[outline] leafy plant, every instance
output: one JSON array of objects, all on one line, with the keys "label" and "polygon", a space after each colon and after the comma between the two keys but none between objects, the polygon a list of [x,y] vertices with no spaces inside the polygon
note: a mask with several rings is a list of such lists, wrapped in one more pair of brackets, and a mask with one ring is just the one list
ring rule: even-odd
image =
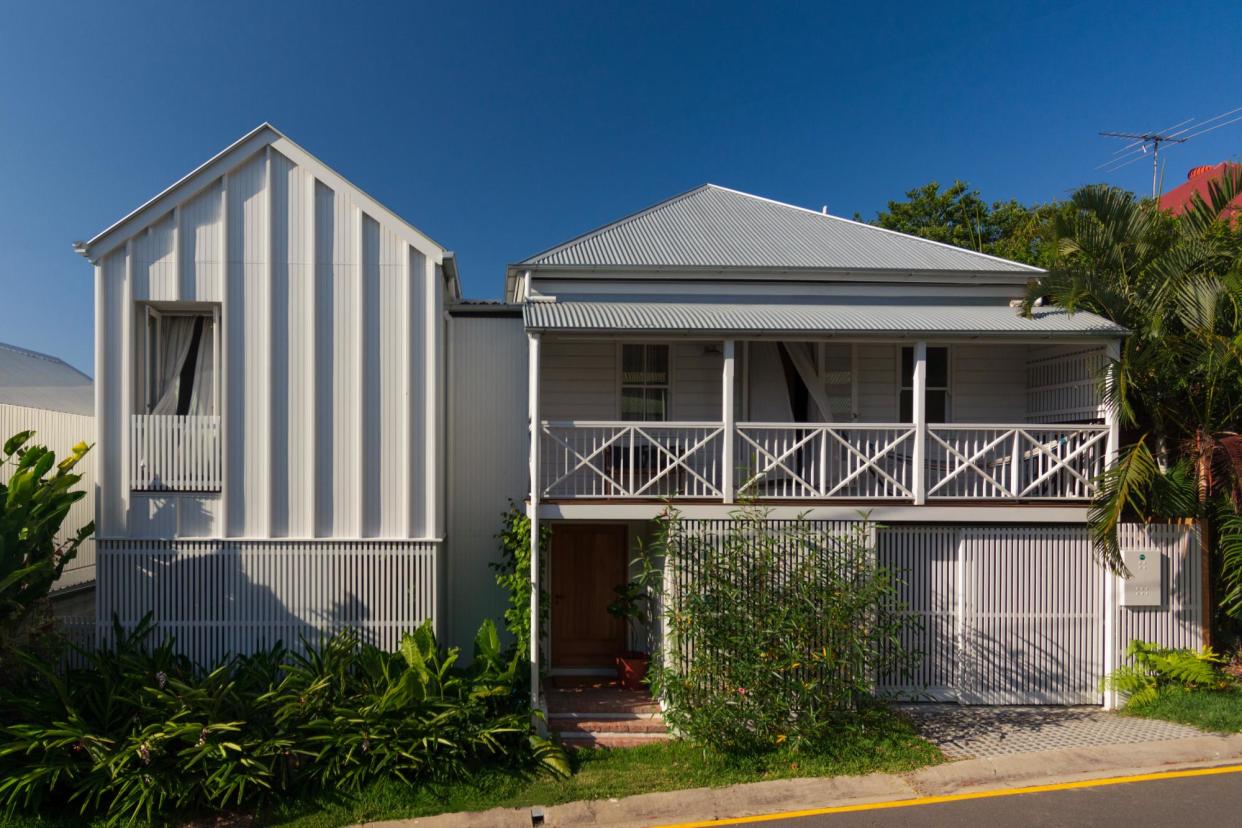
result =
[{"label": "leafy plant", "polygon": [[858,723],[857,712],[870,703],[875,675],[909,674],[917,658],[903,646],[903,634],[913,622],[899,600],[896,574],[876,563],[869,523],[843,535],[824,532],[805,519],[775,521],[762,511],[749,506],[736,513],[723,529],[703,528],[670,510],[660,522],[655,548],[664,555],[670,587],[663,596],[665,632],[673,652],[666,663],[658,654],[653,684],[666,703],[666,719],[677,730],[701,744],[731,753],[752,754],[774,750],[815,751],[831,741],[833,734]]},{"label": "leafy plant", "polygon": [[476,637],[474,663],[459,668],[457,649],[439,649],[428,623],[403,637],[397,652],[389,653],[360,641],[357,632],[345,631],[295,653],[280,647],[251,656],[230,658],[206,670],[178,655],[171,638],[151,645],[154,626],[149,617],[131,633],[115,625],[112,645],[82,654],[87,667],[61,676],[25,653],[30,668],[22,685],[0,690],[0,802],[10,813],[68,806],[84,817],[102,817],[109,822],[162,822],[184,812],[258,806],[285,793],[318,788],[354,790],[376,779],[393,778],[412,785],[462,778],[480,771],[566,774],[569,768],[562,749],[532,734],[525,695],[515,690],[516,660],[504,660],[494,625],[485,621]]},{"label": "leafy plant", "polygon": [[[503,516],[502,529],[498,536],[501,548],[501,560],[491,564],[497,583],[508,595],[508,606],[503,615],[505,627],[514,638],[509,653],[516,653],[529,664],[531,633],[531,556],[530,519],[517,504],[511,502],[509,511]],[[540,565],[545,568],[552,530],[545,523],[540,530]],[[546,626],[550,611],[550,600],[547,591],[540,589],[540,627]],[[529,686],[529,676],[518,678]],[[541,653],[540,664],[547,664]],[[540,580],[546,584],[546,578]]]},{"label": "leafy plant", "polygon": [[75,557],[80,546],[94,531],[94,523],[89,523],[64,540],[57,540],[71,506],[87,494],[74,488],[82,477],[73,470],[91,448],[84,443],[78,443],[69,456],[57,463],[55,454],[44,446],[30,443],[36,432],[24,431],[10,437],[0,449],[0,468],[9,467],[8,483],[0,483],[0,665],[12,660],[11,650],[30,637],[32,618],[45,609],[48,592],[67,564]]},{"label": "leafy plant", "polygon": [[1128,662],[1104,679],[1104,688],[1126,695],[1126,706],[1141,707],[1155,701],[1163,691],[1171,687],[1179,687],[1189,691],[1202,690],[1222,690],[1230,687],[1232,682],[1221,669],[1224,659],[1210,648],[1196,650],[1164,648],[1152,643],[1134,639],[1127,648],[1125,656]]}]

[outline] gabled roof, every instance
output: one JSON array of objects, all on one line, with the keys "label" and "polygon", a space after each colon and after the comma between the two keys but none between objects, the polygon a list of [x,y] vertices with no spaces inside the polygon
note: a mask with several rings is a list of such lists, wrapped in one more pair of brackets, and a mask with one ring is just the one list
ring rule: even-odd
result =
[{"label": "gabled roof", "polygon": [[456,271],[452,253],[374,199],[293,141],[269,123],[263,123],[197,168],[123,218],[88,241],[75,243],[75,250],[91,261],[97,261],[153,222],[161,218],[178,205],[184,203],[229,171],[236,168],[268,145],[297,164],[311,170],[316,178],[334,190],[349,190],[364,212],[392,227],[393,231],[418,250],[444,266],[447,274],[456,282]]},{"label": "gabled roof", "polygon": [[91,379],[62,360],[55,357],[0,342],[0,403],[31,408],[46,409],[90,416],[94,414],[94,393]]},{"label": "gabled roof", "polygon": [[723,268],[822,271],[944,272],[1006,274],[1027,279],[1045,272],[1038,268],[782,203],[708,183],[535,255],[514,266],[510,270],[553,268]]},{"label": "gabled roof", "polygon": [[939,336],[974,336],[1035,339],[1070,337],[1114,338],[1127,334],[1126,329],[1092,313],[1082,312],[1071,314],[1057,307],[1036,307],[1028,319],[1007,304],[977,304],[859,299],[844,300],[825,297],[719,297],[685,296],[635,297],[595,295],[526,302],[523,308],[526,329],[533,331],[566,332],[624,332],[636,334],[739,333],[754,335],[815,334],[894,337]]}]

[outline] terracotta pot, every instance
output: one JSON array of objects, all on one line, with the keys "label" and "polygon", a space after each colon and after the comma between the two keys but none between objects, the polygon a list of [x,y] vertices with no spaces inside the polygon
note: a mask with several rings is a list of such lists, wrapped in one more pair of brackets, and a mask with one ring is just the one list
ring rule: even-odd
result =
[{"label": "terracotta pot", "polygon": [[616,657],[617,675],[618,682],[623,688],[631,690],[642,690],[646,688],[643,682],[646,676],[650,661],[649,655],[641,652],[629,651]]}]

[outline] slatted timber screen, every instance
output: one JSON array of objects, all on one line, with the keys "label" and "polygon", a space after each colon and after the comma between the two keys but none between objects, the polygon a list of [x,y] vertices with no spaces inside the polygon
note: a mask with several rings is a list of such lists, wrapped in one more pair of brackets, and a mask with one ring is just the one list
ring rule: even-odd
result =
[{"label": "slatted timber screen", "polygon": [[1093,421],[1101,418],[1100,376],[1106,363],[1104,352],[1100,347],[1078,349],[1054,348],[1033,349],[1026,366],[1027,420],[1034,423],[1059,423]]},{"label": "slatted timber screen", "polygon": [[111,540],[99,542],[99,581],[96,604],[100,635],[108,636],[114,614],[125,628],[132,628],[150,611],[157,625],[156,638],[174,637],[179,650],[202,664],[216,661],[231,653],[249,653],[282,642],[291,648],[343,628],[357,629],[363,640],[384,648],[395,648],[402,634],[437,616],[438,543],[427,541],[227,540],[179,541]]},{"label": "slatted timber screen", "polygon": [[919,659],[913,675],[882,675],[878,677],[877,690],[883,695],[910,700],[947,701],[956,699],[957,643],[957,556],[960,539],[958,527],[932,526],[884,526],[877,530],[877,556],[879,564],[892,570],[898,578],[899,596],[913,622],[903,631],[902,644],[909,652],[918,653]]}]

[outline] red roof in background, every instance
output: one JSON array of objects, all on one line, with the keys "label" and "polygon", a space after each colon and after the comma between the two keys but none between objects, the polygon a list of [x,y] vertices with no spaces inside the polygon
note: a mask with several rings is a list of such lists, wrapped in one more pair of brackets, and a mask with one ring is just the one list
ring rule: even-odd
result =
[{"label": "red roof in background", "polygon": [[[1215,165],[1206,165],[1192,168],[1188,174],[1187,181],[1162,195],[1160,199],[1160,207],[1176,215],[1180,215],[1190,203],[1194,194],[1198,193],[1205,201],[1209,201],[1208,183],[1220,178],[1228,167],[1242,171],[1242,164],[1231,162],[1222,162]],[[1233,202],[1230,214],[1235,213],[1242,209],[1242,195]]]}]

